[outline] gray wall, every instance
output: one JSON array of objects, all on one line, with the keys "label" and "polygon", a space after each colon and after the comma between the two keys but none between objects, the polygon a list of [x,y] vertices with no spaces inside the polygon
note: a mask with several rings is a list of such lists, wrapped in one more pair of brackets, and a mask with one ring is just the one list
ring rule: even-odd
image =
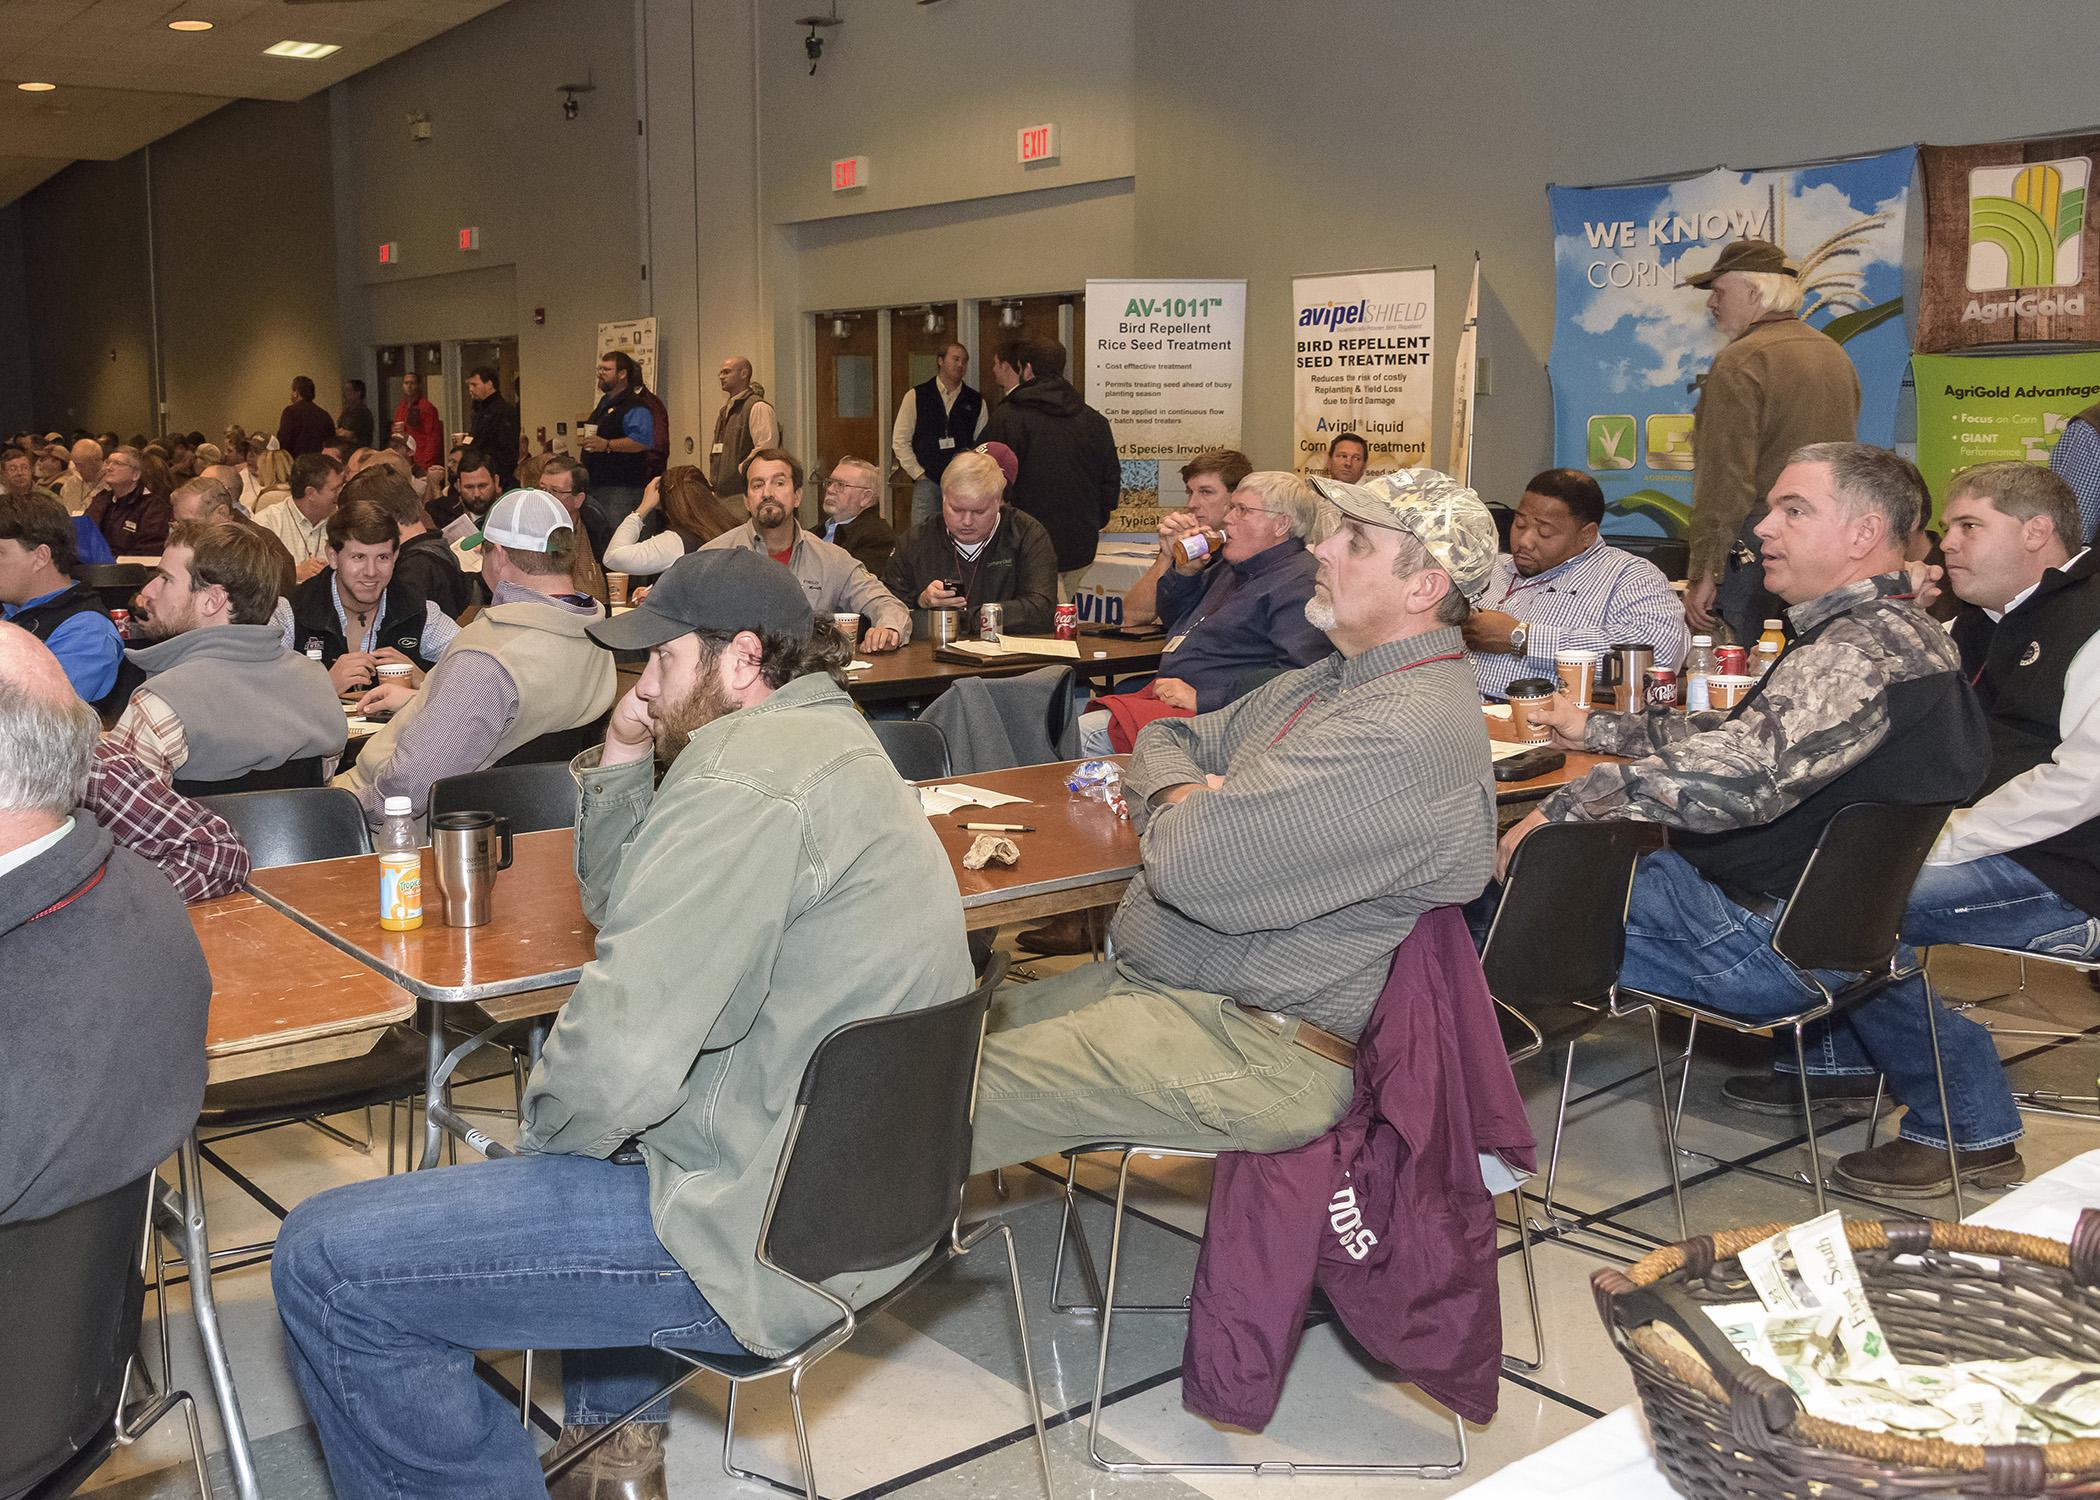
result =
[{"label": "gray wall", "polygon": [[0,209],[0,432],[11,433],[22,429],[33,420],[33,384],[24,219],[19,202]]},{"label": "gray wall", "polygon": [[145,170],[142,152],[116,162],[78,162],[54,176],[23,201],[28,293],[35,314],[32,346],[37,429],[115,428],[122,437],[159,430],[152,395],[151,324],[146,267]]}]

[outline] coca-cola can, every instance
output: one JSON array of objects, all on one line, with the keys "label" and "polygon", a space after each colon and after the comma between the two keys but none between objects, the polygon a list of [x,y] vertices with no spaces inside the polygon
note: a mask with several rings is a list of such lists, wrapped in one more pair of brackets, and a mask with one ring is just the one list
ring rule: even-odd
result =
[{"label": "coca-cola can", "polygon": [[1747,653],[1745,648],[1739,645],[1723,645],[1716,648],[1716,662],[1720,675],[1735,676],[1747,675]]},{"label": "coca-cola can", "polygon": [[985,641],[997,642],[1001,638],[1003,627],[1003,605],[998,603],[984,603],[980,609],[980,638]]},{"label": "coca-cola can", "polygon": [[1644,671],[1642,681],[1643,702],[1650,711],[1675,711],[1679,704],[1679,691],[1678,674],[1675,668],[1651,667]]},{"label": "coca-cola can", "polygon": [[120,637],[128,639],[130,628],[130,615],[128,609],[116,608],[109,611],[109,617]]},{"label": "coca-cola can", "polygon": [[1076,603],[1062,603],[1055,606],[1054,627],[1054,635],[1057,640],[1076,640],[1078,626],[1077,609]]}]

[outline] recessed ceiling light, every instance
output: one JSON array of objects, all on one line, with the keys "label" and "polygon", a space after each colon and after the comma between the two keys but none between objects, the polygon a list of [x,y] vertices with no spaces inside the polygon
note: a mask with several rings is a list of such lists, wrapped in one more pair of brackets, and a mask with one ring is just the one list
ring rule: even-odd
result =
[{"label": "recessed ceiling light", "polygon": [[38,93],[54,91],[57,85],[49,82],[22,82],[17,85],[18,89],[25,92]]},{"label": "recessed ceiling light", "polygon": [[200,19],[184,19],[168,22],[168,29],[180,32],[204,32],[213,29],[214,23]]},{"label": "recessed ceiling light", "polygon": [[341,49],[337,44],[285,40],[263,49],[266,55],[309,60],[324,58]]}]

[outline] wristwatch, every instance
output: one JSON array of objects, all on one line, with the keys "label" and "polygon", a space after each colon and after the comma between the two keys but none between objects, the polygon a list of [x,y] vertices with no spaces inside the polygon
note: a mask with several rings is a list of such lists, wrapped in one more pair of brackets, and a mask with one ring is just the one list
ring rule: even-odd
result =
[{"label": "wristwatch", "polygon": [[1521,657],[1527,654],[1528,624],[1521,620],[1512,626],[1509,634],[1510,648],[1513,653]]}]

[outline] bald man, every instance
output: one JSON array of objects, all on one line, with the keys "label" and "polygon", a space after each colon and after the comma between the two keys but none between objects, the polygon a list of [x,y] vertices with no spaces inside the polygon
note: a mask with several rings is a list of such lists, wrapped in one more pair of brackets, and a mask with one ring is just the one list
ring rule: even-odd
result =
[{"label": "bald man", "polygon": [[[9,979],[0,990],[0,1141],[0,1225],[42,1218],[136,1183],[178,1147],[198,1116],[205,1082],[204,1035],[212,981],[175,889],[145,860],[116,846],[109,832],[75,810],[88,785],[97,745],[97,721],[49,651],[20,628],[0,624],[0,761],[10,772],[0,783],[0,969]],[[125,1005],[121,1025],[111,1025],[110,997],[147,997],[152,1003]]]},{"label": "bald man", "polygon": [[104,454],[102,447],[93,439],[83,438],[72,445],[70,452],[70,467],[60,478],[57,488],[59,497],[71,514],[80,515],[101,485]]},{"label": "bald man", "polygon": [[774,409],[765,397],[763,387],[753,383],[753,364],[747,356],[731,356],[722,363],[717,376],[726,400],[716,419],[707,472],[716,495],[739,495],[745,490],[744,471],[752,452],[780,446],[780,435]]}]

